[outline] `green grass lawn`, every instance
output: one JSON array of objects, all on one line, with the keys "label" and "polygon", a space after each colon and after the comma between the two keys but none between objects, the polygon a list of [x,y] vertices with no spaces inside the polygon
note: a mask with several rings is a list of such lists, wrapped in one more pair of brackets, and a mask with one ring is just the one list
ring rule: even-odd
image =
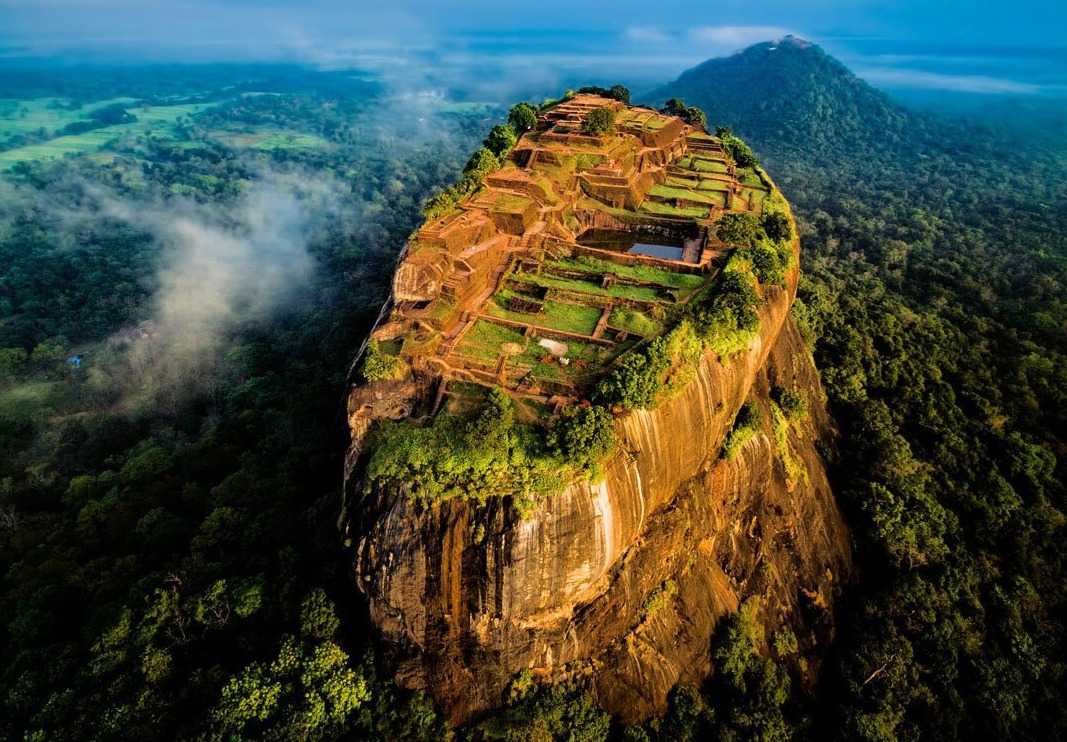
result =
[{"label": "green grass lawn", "polygon": [[0,99],[0,137],[4,137],[33,132],[43,128],[48,131],[54,131],[78,119],[82,109],[66,110],[60,107],[66,103],[66,99],[54,97],[29,99]]},{"label": "green grass lawn", "polygon": [[478,319],[474,324],[464,335],[462,339],[455,349],[458,354],[471,357],[491,363],[502,353],[502,346],[506,343],[515,343],[526,348],[527,341],[522,332],[481,319]]},{"label": "green grass lawn", "polygon": [[686,189],[699,188],[699,184],[700,182],[697,176],[686,177],[676,176],[668,176],[663,185],[668,187]]},{"label": "green grass lawn", "polygon": [[719,190],[701,189],[701,192],[704,197],[703,202],[725,208],[727,204],[728,194],[725,190]]},{"label": "green grass lawn", "polygon": [[760,176],[756,172],[750,171],[745,171],[743,175],[739,179],[743,185],[759,188],[765,188],[767,187]]},{"label": "green grass lawn", "polygon": [[[534,336],[523,354],[511,358],[514,363],[530,367],[533,378],[562,381],[578,385],[585,385],[596,379],[605,365],[636,344],[637,340],[631,340],[613,347],[602,346],[596,344],[567,341],[567,353],[565,357],[571,362],[565,366],[556,361],[542,363],[540,359],[551,354],[538,344],[539,336]],[[579,361],[583,362],[587,367],[581,369]]]},{"label": "green grass lawn", "polygon": [[[42,143],[15,148],[0,153],[0,166],[10,166],[20,162],[56,159],[68,155],[83,155],[99,151],[104,145],[127,136],[146,135],[169,138],[175,135],[174,126],[178,119],[196,114],[215,104],[182,104],[171,106],[143,107],[132,107],[128,110],[138,118],[136,122],[114,125],[75,135],[60,136]],[[107,102],[96,102],[83,110],[92,110]],[[85,117],[80,115],[77,120]]]},{"label": "green grass lawn", "polygon": [[313,135],[287,132],[273,134],[254,144],[251,148],[262,151],[269,151],[277,149],[319,149],[329,144],[326,140]]},{"label": "green grass lawn", "polygon": [[606,289],[600,287],[599,279],[582,280],[543,273],[539,275],[527,274],[515,274],[514,279],[528,284],[550,288],[555,288],[579,294],[588,294],[602,296],[634,299],[640,301],[660,301],[659,292],[653,288],[616,284]]},{"label": "green grass lawn", "polygon": [[703,177],[700,181],[697,187],[699,190],[710,191],[728,191],[733,185],[733,180],[727,176],[721,178],[713,177]]},{"label": "green grass lawn", "polygon": [[687,294],[701,287],[706,282],[703,276],[663,270],[649,265],[625,265],[608,262],[585,256],[557,261],[545,261],[546,266],[586,272],[598,279],[605,273],[613,273],[621,277],[656,283],[665,287],[680,289]]},{"label": "green grass lawn", "polygon": [[0,165],[13,165],[19,162],[52,159],[57,159],[69,154],[84,154],[97,151],[104,145],[118,137],[118,133],[111,130],[117,127],[106,127],[108,128],[80,134],[59,137],[43,143],[16,148],[5,152],[0,152]]},{"label": "green grass lawn", "polygon": [[245,149],[253,147],[260,142],[267,138],[269,134],[264,132],[234,131],[230,130],[214,130],[208,133],[208,138],[231,148],[238,149]]},{"label": "green grass lawn", "polygon": [[450,414],[462,416],[470,414],[480,409],[484,403],[488,391],[487,387],[472,382],[454,380],[447,382],[445,410]]},{"label": "green grass lawn", "polygon": [[644,337],[658,334],[662,329],[662,324],[650,318],[644,313],[624,307],[616,307],[613,311],[608,324],[610,328],[621,330]]},{"label": "green grass lawn", "polygon": [[761,210],[764,199],[767,197],[767,192],[761,189],[745,188],[744,191],[744,197],[750,200],[754,210]]},{"label": "green grass lawn", "polygon": [[485,313],[496,317],[577,334],[591,335],[602,313],[602,309],[565,302],[548,301],[544,303],[542,312],[535,315],[516,312],[506,309],[507,299],[514,293],[506,289],[498,293],[485,307]]},{"label": "green grass lawn", "polygon": [[687,207],[677,208],[673,207],[668,204],[649,201],[645,201],[641,206],[640,210],[647,213],[668,216],[673,216],[690,217],[700,219],[708,218],[709,214],[709,209],[698,207]]},{"label": "green grass lawn", "polygon": [[15,404],[32,402],[38,404],[47,402],[58,385],[58,382],[35,380],[31,380],[14,386],[0,392],[0,407],[10,404]]},{"label": "green grass lawn", "polygon": [[68,108],[69,99],[53,97],[31,99],[0,99],[0,139],[21,134],[32,133],[44,129],[48,136],[52,136],[68,124],[87,119],[92,111],[109,105],[124,103],[133,104],[137,100],[133,98],[116,98],[92,102],[73,109]]},{"label": "green grass lawn", "polygon": [[637,331],[629,330],[631,337],[625,342],[610,346],[574,341],[566,341],[569,365],[564,366],[555,360],[542,363],[541,359],[550,355],[548,350],[539,345],[542,335],[536,334],[527,339],[521,332],[483,319],[478,319],[454,350],[455,357],[480,364],[486,367],[495,367],[498,358],[502,353],[502,346],[507,343],[513,343],[523,348],[522,352],[508,357],[509,375],[514,375],[516,366],[528,367],[533,378],[557,381],[562,381],[581,386],[593,382],[606,365],[635,346],[639,341]]},{"label": "green grass lawn", "polygon": [[683,158],[674,164],[680,167],[701,172],[705,172],[726,174],[730,172],[726,161],[705,158],[697,156]]},{"label": "green grass lawn", "polygon": [[668,185],[656,185],[651,190],[649,195],[664,199],[680,199],[692,201],[699,203],[714,204],[715,200],[708,192],[699,190],[694,188],[684,188],[672,187]]},{"label": "green grass lawn", "polygon": [[531,199],[521,196],[505,193],[496,200],[490,209],[491,212],[502,213],[523,213],[533,202]]}]

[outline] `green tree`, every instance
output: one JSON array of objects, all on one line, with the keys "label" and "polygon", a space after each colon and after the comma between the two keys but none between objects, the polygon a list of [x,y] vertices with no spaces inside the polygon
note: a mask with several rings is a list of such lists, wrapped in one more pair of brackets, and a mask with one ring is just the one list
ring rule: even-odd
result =
[{"label": "green tree", "polygon": [[687,111],[687,107],[683,101],[677,98],[673,98],[666,101],[660,112],[672,116],[682,116]]},{"label": "green tree", "polygon": [[596,95],[602,97],[614,99],[629,105],[631,96],[629,89],[620,84],[615,84],[611,88],[607,88],[599,86],[586,86],[579,89],[577,93]]},{"label": "green tree", "polygon": [[350,667],[348,654],[332,639],[339,625],[334,605],[323,590],[316,588],[303,600],[301,608],[301,637],[284,636],[276,656],[270,663],[254,662],[232,677],[224,686],[212,715],[216,728],[224,734],[282,739],[333,738],[347,728],[354,712],[370,699],[370,691],[363,675]]},{"label": "green tree", "polygon": [[494,386],[489,392],[484,405],[477,415],[468,425],[465,437],[469,446],[476,449],[483,448],[495,451],[506,451],[509,445],[509,435],[514,424],[514,404],[510,396],[503,390]]},{"label": "green tree", "polygon": [[582,123],[582,129],[584,133],[590,136],[600,137],[614,134],[616,115],[614,109],[609,106],[602,106],[589,111],[584,117]]},{"label": "green tree", "polygon": [[306,638],[313,639],[330,639],[335,635],[340,626],[333,603],[322,588],[315,588],[302,600],[300,613],[301,635]]},{"label": "green tree", "polygon": [[23,348],[0,348],[0,380],[17,376],[22,371],[29,356]]},{"label": "green tree", "polygon": [[572,411],[559,419],[553,432],[553,446],[559,456],[569,462],[599,474],[598,463],[612,455],[615,451],[617,443],[614,419],[608,410],[599,406],[591,406]]},{"label": "green tree", "polygon": [[480,181],[486,175],[500,167],[500,161],[492,151],[485,147],[478,149],[470,158],[463,170],[464,174],[476,178]]},{"label": "green tree", "polygon": [[747,168],[755,167],[758,163],[758,160],[749,146],[739,138],[732,134],[722,138],[723,147],[727,153],[738,167]]},{"label": "green tree", "polygon": [[687,123],[706,129],[707,123],[706,116],[702,109],[695,107],[688,106],[681,100],[677,98],[673,98],[666,101],[665,105],[660,110],[660,112],[669,115],[678,117]]},{"label": "green tree", "polygon": [[730,213],[723,216],[717,226],[717,232],[720,239],[728,245],[741,246],[753,246],[759,238],[763,236],[763,228],[759,217],[751,213]]},{"label": "green tree", "polygon": [[652,408],[655,404],[656,398],[662,386],[662,376],[669,367],[669,362],[645,353],[632,353],[623,357],[610,374],[602,379],[597,388],[598,396],[608,403],[627,409]]},{"label": "green tree", "polygon": [[786,716],[786,706],[791,696],[791,682],[784,669],[764,654],[766,650],[764,632],[757,619],[755,602],[751,599],[743,604],[737,614],[728,619],[716,635],[713,649],[715,698],[724,712],[721,724],[721,738],[728,740],[758,740],[762,742],[783,742],[794,737],[795,732]]},{"label": "green tree", "polygon": [[[407,368],[406,364],[400,358],[382,352],[379,342],[375,339],[371,339],[367,345],[360,373],[364,380],[368,382],[395,380],[402,378]],[[429,203],[426,209],[430,209]]]},{"label": "green tree", "polygon": [[537,124],[537,109],[531,104],[527,102],[521,102],[510,109],[508,119],[510,125],[516,133],[520,135],[535,128]]},{"label": "green tree", "polygon": [[514,130],[508,126],[498,125],[492,128],[483,143],[486,148],[499,158],[503,158],[517,143],[517,137]]},{"label": "green tree", "polygon": [[781,243],[790,241],[793,236],[792,226],[788,217],[784,213],[776,211],[769,211],[762,214],[761,223],[764,231],[771,240]]},{"label": "green tree", "polygon": [[533,685],[523,693],[516,694],[516,699],[511,706],[477,726],[485,739],[503,742],[519,742],[561,740],[569,742],[606,742],[610,728],[610,716],[597,708],[587,692],[570,683],[546,687]]}]

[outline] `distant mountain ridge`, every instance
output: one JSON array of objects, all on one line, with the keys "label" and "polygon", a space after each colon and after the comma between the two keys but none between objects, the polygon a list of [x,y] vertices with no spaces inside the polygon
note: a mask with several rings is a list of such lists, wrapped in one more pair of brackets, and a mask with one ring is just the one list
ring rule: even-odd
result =
[{"label": "distant mountain ridge", "polygon": [[876,90],[816,45],[792,35],[776,41],[761,42],[731,56],[710,59],[682,73],[678,79],[641,97],[656,106],[673,97],[704,109],[711,126],[728,125],[758,149],[800,153],[818,158],[850,151],[876,140],[889,144],[913,137],[925,128],[924,119],[892,101],[886,94]]}]

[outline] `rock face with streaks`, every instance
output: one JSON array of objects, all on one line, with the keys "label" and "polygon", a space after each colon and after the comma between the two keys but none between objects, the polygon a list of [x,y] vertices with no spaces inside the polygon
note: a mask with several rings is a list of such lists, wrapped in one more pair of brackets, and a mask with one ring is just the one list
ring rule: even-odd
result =
[{"label": "rock face with streaks", "polygon": [[[829,486],[820,448],[833,446],[833,425],[826,412],[817,372],[789,314],[798,278],[795,258],[782,287],[761,287],[760,330],[745,350],[725,360],[708,350],[681,392],[652,410],[635,410],[616,419],[619,446],[599,483],[575,483],[538,503],[525,520],[503,499],[453,500],[428,505],[409,499],[404,481],[364,487],[358,485],[363,436],[373,419],[405,417],[433,396],[434,380],[425,373],[409,373],[404,380],[353,388],[349,408],[354,443],[349,462],[349,528],[357,583],[367,597],[372,618],[390,648],[389,657],[400,685],[429,692],[458,723],[501,704],[510,682],[524,669],[546,682],[571,679],[589,686],[600,705],[628,723],[665,711],[668,692],[678,684],[698,684],[712,672],[710,644],[719,622],[752,598],[769,637],[784,626],[796,633],[808,680],[814,681],[820,655],[833,636],[832,601],[851,571],[850,538]],[[745,401],[762,410],[762,426],[729,461],[722,457],[723,443]],[[397,282],[412,296],[447,279],[428,267],[400,265]],[[772,408],[771,388],[800,389],[809,401],[807,413],[791,421]],[[685,152],[666,151],[663,162]]]}]

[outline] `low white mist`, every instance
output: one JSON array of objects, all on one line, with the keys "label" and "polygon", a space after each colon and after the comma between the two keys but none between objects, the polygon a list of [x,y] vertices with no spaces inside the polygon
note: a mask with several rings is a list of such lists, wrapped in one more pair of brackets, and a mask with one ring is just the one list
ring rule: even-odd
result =
[{"label": "low white mist", "polygon": [[153,302],[151,330],[138,339],[126,343],[124,368],[113,368],[105,385],[123,387],[127,401],[175,408],[189,394],[210,392],[215,386],[225,353],[233,346],[238,329],[256,325],[264,326],[309,288],[317,268],[308,250],[309,202],[322,201],[322,188],[309,199],[307,187],[302,195],[285,181],[259,181],[238,201],[225,206],[200,204],[184,200],[150,205],[111,202],[104,210],[156,236],[162,247],[157,292]]},{"label": "low white mist", "polygon": [[305,217],[295,197],[268,186],[259,186],[229,216],[231,224],[220,223],[195,212],[167,219],[165,214],[156,227],[167,246],[156,303],[156,317],[168,339],[171,350],[194,359],[213,352],[238,323],[268,320],[273,312],[292,298],[293,294],[308,283],[313,271],[313,264],[303,238]]}]

